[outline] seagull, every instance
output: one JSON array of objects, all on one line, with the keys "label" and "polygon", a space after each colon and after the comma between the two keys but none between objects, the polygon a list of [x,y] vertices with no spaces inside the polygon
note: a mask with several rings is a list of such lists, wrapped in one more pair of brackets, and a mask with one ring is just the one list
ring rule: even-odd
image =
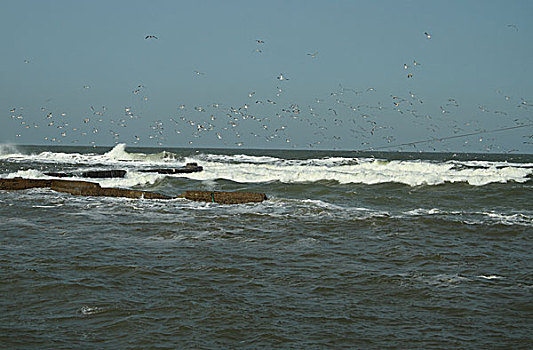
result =
[{"label": "seagull", "polygon": [[514,24],[508,24],[507,27],[512,28],[514,28],[517,32],[518,30],[518,29],[516,25]]},{"label": "seagull", "polygon": [[259,44],[263,44],[266,43],[262,40],[258,39],[255,41]]},{"label": "seagull", "polygon": [[427,39],[431,39],[431,35],[427,32],[424,32],[425,35]]},{"label": "seagull", "polygon": [[147,39],[157,39],[159,38],[153,35],[148,35],[144,38]]},{"label": "seagull", "polygon": [[286,80],[290,80],[284,76],[282,72],[277,78],[277,79],[281,81]]},{"label": "seagull", "polygon": [[311,54],[311,53],[306,54],[309,56],[311,56],[311,58],[315,58],[318,54],[318,51]]}]

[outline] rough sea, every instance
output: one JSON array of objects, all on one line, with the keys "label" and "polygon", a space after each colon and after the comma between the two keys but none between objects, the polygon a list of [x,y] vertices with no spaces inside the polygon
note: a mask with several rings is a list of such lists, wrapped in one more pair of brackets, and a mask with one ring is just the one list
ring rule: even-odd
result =
[{"label": "rough sea", "polygon": [[[0,151],[0,178],[49,178],[44,172],[127,169],[126,178],[80,180],[97,182],[103,187],[133,188],[175,196],[187,190],[264,192],[269,199],[262,203],[227,205],[189,201],[185,199],[157,200],[75,196],[46,189],[0,192],[0,347],[18,349],[341,349],[530,349],[533,343],[533,155],[462,154],[203,149],[135,148],[121,144],[111,147],[1,146]],[[149,167],[177,167],[189,162],[196,162],[205,169],[199,173],[167,175],[139,172]]]}]

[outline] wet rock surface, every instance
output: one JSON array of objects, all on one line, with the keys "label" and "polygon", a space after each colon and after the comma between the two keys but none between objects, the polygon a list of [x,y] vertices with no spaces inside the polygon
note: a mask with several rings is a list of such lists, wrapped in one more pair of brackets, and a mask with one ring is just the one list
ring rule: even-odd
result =
[{"label": "wet rock surface", "polygon": [[[124,178],[127,172],[126,170],[118,169],[112,170],[94,170],[77,173],[61,172],[47,172],[43,174],[49,176],[62,178],[67,177],[99,178]],[[199,172],[203,170],[203,167],[198,165],[197,163],[187,163],[185,166],[176,168],[158,168],[140,169],[136,171],[147,173],[171,174],[190,173]]]},{"label": "wet rock surface", "polygon": [[12,179],[0,179],[0,190],[21,190],[33,188],[49,188],[55,191],[60,192],[69,193],[73,195],[86,196],[101,196],[116,197],[135,198],[158,199],[172,199],[172,197],[157,193],[135,190],[112,188],[102,188],[99,184],[85,181],[58,180],[36,179],[31,179],[16,178]]},{"label": "wet rock surface", "polygon": [[97,178],[122,178],[126,175],[127,171],[125,170],[94,170],[92,171],[88,171],[80,173],[76,173],[54,172],[47,172],[43,174],[49,176],[62,178],[65,177],[74,177]]},{"label": "wet rock surface", "polygon": [[206,191],[185,191],[180,197],[195,201],[210,202],[224,204],[235,204],[255,202],[261,202],[267,199],[266,195],[264,193],[244,192],[222,192],[212,191],[214,192]]},{"label": "wet rock surface", "polygon": [[54,180],[44,179],[32,179],[14,178],[12,179],[0,179],[0,190],[22,190],[34,188],[49,188],[55,191],[81,196],[96,196],[121,197],[139,199],[165,199],[184,198],[189,200],[225,204],[237,204],[266,201],[267,197],[264,193],[244,192],[186,191],[182,194],[176,197],[169,196],[153,192],[126,189],[112,188],[102,188],[99,184],[91,182],[58,179]]},{"label": "wet rock surface", "polygon": [[187,163],[184,167],[176,168],[160,168],[142,169],[138,171],[143,172],[155,172],[161,174],[167,174],[188,173],[199,172],[203,170],[203,166],[198,166],[197,163]]}]

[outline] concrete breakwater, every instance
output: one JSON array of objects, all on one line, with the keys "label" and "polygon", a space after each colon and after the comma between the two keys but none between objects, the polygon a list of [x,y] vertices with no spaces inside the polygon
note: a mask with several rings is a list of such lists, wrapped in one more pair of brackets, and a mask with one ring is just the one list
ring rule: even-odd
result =
[{"label": "concrete breakwater", "polygon": [[219,203],[220,204],[237,204],[253,202],[261,202],[267,199],[265,193],[242,192],[221,192],[199,191],[187,191],[180,195],[175,197],[165,195],[153,192],[126,189],[112,188],[102,188],[99,184],[91,182],[83,181],[35,179],[12,178],[14,179],[0,179],[0,190],[22,190],[34,188],[49,188],[55,191],[67,193],[80,196],[96,196],[119,197],[138,199],[166,199],[183,198],[196,201]]}]

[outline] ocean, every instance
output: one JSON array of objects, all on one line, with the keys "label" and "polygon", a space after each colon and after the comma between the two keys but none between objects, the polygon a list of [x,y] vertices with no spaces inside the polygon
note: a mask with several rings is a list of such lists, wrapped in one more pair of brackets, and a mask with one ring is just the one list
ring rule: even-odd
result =
[{"label": "ocean", "polygon": [[[120,144],[113,147],[5,146],[0,147],[0,178],[49,178],[44,172],[127,169],[125,178],[85,179],[109,187],[140,189],[175,196],[187,190],[263,192],[269,199],[261,203],[227,205],[189,201],[185,199],[159,200],[75,196],[46,189],[0,192],[0,347],[23,349],[119,348],[126,349],[423,349],[434,348],[483,349],[530,349],[533,342],[533,155],[497,154],[395,153],[332,151],[136,148]],[[146,168],[181,166],[193,161],[204,168],[200,173],[165,175],[138,171]]]}]

